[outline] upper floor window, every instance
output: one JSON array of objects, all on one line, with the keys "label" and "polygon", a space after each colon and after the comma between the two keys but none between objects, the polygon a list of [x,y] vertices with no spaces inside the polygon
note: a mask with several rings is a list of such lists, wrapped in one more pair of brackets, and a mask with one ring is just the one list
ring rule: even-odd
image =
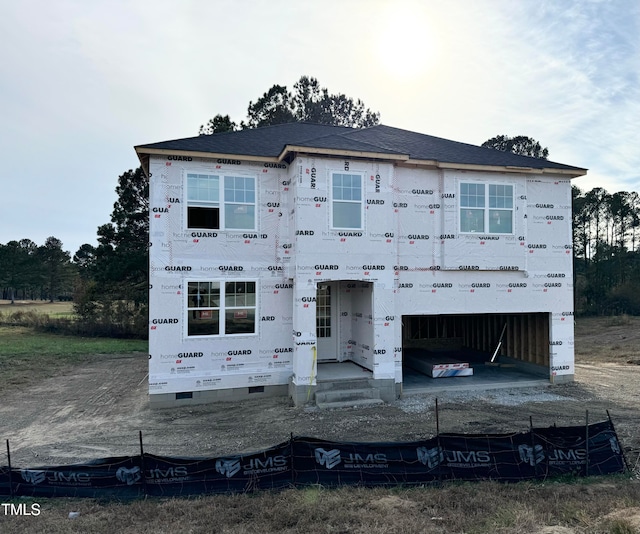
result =
[{"label": "upper floor window", "polygon": [[255,229],[255,205],[256,201],[255,186],[255,178],[245,177],[238,177],[224,176],[224,189],[225,229]]},{"label": "upper floor window", "polygon": [[509,234],[513,233],[513,185],[473,183],[460,183],[460,231],[464,233],[486,233]]},{"label": "upper floor window", "polygon": [[255,229],[256,186],[254,177],[232,176],[222,176],[205,174],[187,173],[187,228],[226,229],[234,229],[251,230]]},{"label": "upper floor window", "polygon": [[341,229],[362,229],[363,193],[363,181],[362,176],[358,174],[338,173],[332,173],[332,216],[331,227]]}]

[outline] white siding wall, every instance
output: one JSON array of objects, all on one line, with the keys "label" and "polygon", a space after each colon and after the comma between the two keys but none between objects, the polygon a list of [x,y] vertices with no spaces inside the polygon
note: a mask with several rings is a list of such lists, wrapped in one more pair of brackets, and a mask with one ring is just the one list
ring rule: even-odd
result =
[{"label": "white siding wall", "polygon": [[[152,157],[150,167],[151,177],[150,200],[150,269],[150,393],[167,393],[278,384],[285,384],[293,371],[292,305],[293,287],[285,272],[291,256],[286,245],[290,243],[287,216],[289,198],[286,190],[289,170],[267,167],[261,163],[243,162],[239,164],[193,158],[190,162],[163,157]],[[254,176],[257,180],[257,225],[254,231],[187,230],[185,176],[186,172]],[[188,280],[217,281],[257,281],[257,334],[237,335],[217,338],[187,337],[186,314],[186,285]]]},{"label": "white siding wall", "polygon": [[[555,374],[573,374],[573,308],[570,181],[530,175],[469,173],[395,167],[391,164],[299,157],[287,168],[272,168],[259,163],[151,157],[151,186],[150,393],[166,393],[287,383],[293,373],[296,384],[314,383],[315,285],[321,281],[334,280],[370,282],[372,289],[356,289],[341,309],[339,354],[372,369],[376,378],[401,378],[401,315],[424,314],[543,312],[551,313],[551,365]],[[213,338],[187,338],[185,292],[187,280],[254,280],[258,282],[257,333]],[[255,176],[257,180],[257,225],[255,231],[186,230],[185,172]],[[514,234],[493,239],[459,233],[459,183],[472,182],[514,185]],[[331,229],[332,191],[329,184],[332,172],[358,173],[363,179],[363,229]],[[340,285],[341,296],[346,296],[346,282]]]}]

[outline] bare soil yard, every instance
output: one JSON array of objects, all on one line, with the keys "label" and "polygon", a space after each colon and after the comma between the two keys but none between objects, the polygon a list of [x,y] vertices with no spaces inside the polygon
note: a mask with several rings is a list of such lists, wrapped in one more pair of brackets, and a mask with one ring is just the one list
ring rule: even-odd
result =
[{"label": "bare soil yard", "polygon": [[[410,396],[380,408],[317,411],[295,408],[285,399],[266,399],[150,411],[147,398],[147,354],[138,353],[122,355],[97,355],[54,376],[22,384],[19,389],[8,387],[0,391],[0,439],[10,439],[13,465],[21,467],[64,464],[100,457],[135,454],[139,451],[138,432],[142,431],[146,452],[166,455],[215,456],[261,449],[286,440],[291,434],[352,441],[406,441],[435,436],[435,395]],[[502,432],[527,430],[531,415],[536,426],[584,424],[586,409],[591,422],[605,419],[609,410],[630,463],[635,466],[640,452],[639,408],[640,394],[640,318],[619,319],[580,319],[576,324],[576,379],[574,383],[530,388],[457,393],[438,393],[441,432]]]},{"label": "bare soil yard", "polygon": [[[329,490],[317,487],[251,494],[209,496],[192,499],[152,499],[123,503],[104,503],[87,499],[43,499],[38,502],[42,513],[37,517],[0,516],[0,533],[159,533],[179,532],[240,534],[246,532],[322,534],[448,533],[627,534],[640,532],[640,485],[637,466],[640,450],[638,403],[640,396],[640,318],[578,320],[576,334],[576,381],[572,384],[477,392],[438,394],[441,432],[493,432],[527,430],[531,415],[536,426],[584,424],[586,409],[591,421],[602,420],[610,412],[635,475],[570,482],[503,484],[488,482],[413,488],[344,488]],[[10,439],[13,465],[20,467],[63,464],[106,456],[137,454],[139,429],[144,434],[145,451],[164,455],[213,456],[262,449],[287,439],[290,433],[353,441],[405,441],[435,435],[434,395],[411,396],[381,408],[336,410],[324,412],[292,408],[285,398],[150,411],[147,398],[147,354],[138,354],[92,355],[47,376],[41,371],[13,382],[4,380],[0,395],[0,440]],[[68,519],[71,511],[79,512],[78,519]]]}]

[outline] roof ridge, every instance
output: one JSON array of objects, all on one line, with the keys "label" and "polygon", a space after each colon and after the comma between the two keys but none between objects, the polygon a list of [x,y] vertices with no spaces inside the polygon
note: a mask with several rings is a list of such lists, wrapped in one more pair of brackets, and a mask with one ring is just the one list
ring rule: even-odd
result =
[{"label": "roof ridge", "polygon": [[173,140],[135,146],[138,154],[155,152],[165,154],[171,151],[190,152],[194,155],[207,153],[246,156],[250,158],[266,157],[271,158],[281,157],[284,146],[300,146],[330,150],[331,154],[342,151],[346,154],[367,153],[384,153],[396,156],[406,156],[417,161],[436,161],[449,165],[462,164],[489,167],[547,169],[564,169],[584,174],[585,169],[535,157],[515,154],[391,126],[379,124],[364,128],[358,128],[299,121],[249,129]]},{"label": "roof ridge", "polygon": [[[365,128],[361,129],[351,129],[355,131],[340,133],[336,133],[328,134],[320,136],[305,140],[304,143],[310,143],[337,136],[341,137],[350,138],[351,134],[355,133],[360,130],[368,129],[370,128]],[[387,147],[375,144],[365,141],[358,139],[349,139],[364,145],[370,146],[379,149],[383,149],[388,151],[392,151],[398,154],[404,154],[409,152],[400,152],[394,147]]]},{"label": "roof ridge", "polygon": [[[381,126],[387,129],[396,131],[405,132],[410,134],[428,138],[435,139],[450,143],[454,143],[483,150],[498,150],[496,149],[462,141],[458,141],[434,135],[421,133],[381,124],[375,126]],[[542,160],[561,165],[566,165],[561,163],[552,161],[545,158],[540,158],[533,156],[522,154],[517,154],[513,152],[497,151],[515,156],[529,158],[538,161]]]}]

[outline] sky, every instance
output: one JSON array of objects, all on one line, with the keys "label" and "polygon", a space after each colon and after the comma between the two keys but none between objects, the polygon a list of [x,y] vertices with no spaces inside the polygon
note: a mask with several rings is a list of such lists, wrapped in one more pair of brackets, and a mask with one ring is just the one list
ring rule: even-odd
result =
[{"label": "sky", "polygon": [[52,235],[73,255],[83,243],[97,245],[97,227],[110,221],[118,176],[140,165],[133,146],[197,135],[199,127],[217,114],[230,115],[237,123],[246,118],[247,107],[275,84],[292,86],[303,75],[313,76],[332,93],[344,93],[380,113],[382,124],[478,145],[497,134],[530,136],[549,149],[549,160],[589,169],[588,174],[573,182],[584,191],[603,186],[609,193],[640,190],[640,2],[634,0],[190,0],[25,0],[4,3],[0,23],[0,181],[2,188],[0,243],[27,238],[41,245]]}]

